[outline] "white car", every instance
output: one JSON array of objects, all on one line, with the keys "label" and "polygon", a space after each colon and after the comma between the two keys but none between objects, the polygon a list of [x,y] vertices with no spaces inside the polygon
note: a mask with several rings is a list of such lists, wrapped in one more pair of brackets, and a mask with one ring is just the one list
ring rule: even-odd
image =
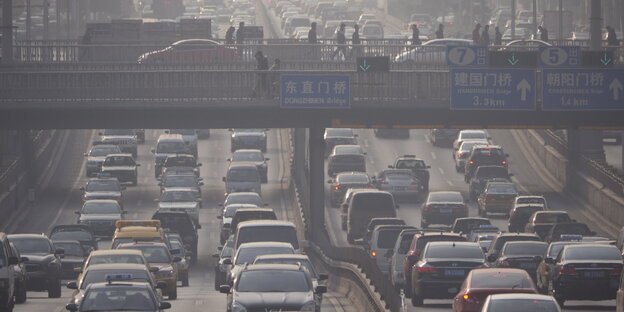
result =
[{"label": "white car", "polygon": [[554,297],[545,295],[529,294],[512,293],[508,294],[497,294],[488,296],[480,312],[519,312],[532,311],[555,312],[561,312],[561,309]]},{"label": "white car", "polygon": [[485,131],[486,130],[461,130],[458,134],[457,139],[453,142],[453,146],[454,150],[457,150],[463,141],[468,140],[479,140],[488,141],[488,143],[490,139]]},{"label": "white car", "polygon": [[472,45],[472,40],[462,39],[433,39],[435,40],[430,40],[424,43],[420,46],[415,47],[412,49],[401,53],[394,58],[394,63],[401,63],[430,64],[437,64],[442,65],[446,64],[446,52],[447,46],[467,46]]}]

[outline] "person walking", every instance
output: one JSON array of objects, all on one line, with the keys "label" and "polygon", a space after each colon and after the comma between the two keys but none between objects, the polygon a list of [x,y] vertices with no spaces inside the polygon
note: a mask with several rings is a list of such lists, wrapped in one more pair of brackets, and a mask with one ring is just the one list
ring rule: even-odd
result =
[{"label": "person walking", "polygon": [[608,46],[619,46],[619,42],[617,38],[617,35],[614,28],[610,26],[608,26],[606,27],[607,31],[607,35],[606,40]]},{"label": "person walking", "polygon": [[268,79],[266,71],[269,69],[268,61],[267,57],[263,55],[263,52],[259,50],[255,54],[254,56],[256,60],[256,70],[261,72],[257,73],[256,87],[254,89],[254,97],[258,98],[266,96],[268,93]]},{"label": "person walking", "polygon": [[543,42],[548,42],[549,38],[548,37],[548,33],[547,29],[543,27],[541,25],[537,27],[540,34],[540,40],[545,41]]},{"label": "person walking", "polygon": [[479,45],[480,43],[480,34],[481,24],[479,23],[477,23],[473,29],[472,34],[472,38],[474,46],[475,45]]},{"label": "person walking", "polygon": [[275,73],[275,71],[279,71],[281,68],[281,62],[279,58],[275,58],[274,62],[272,65],[269,69],[270,74],[269,81],[269,91],[268,98],[271,99],[278,97],[279,97],[279,93],[280,75],[279,73]]},{"label": "person walking", "polygon": [[354,26],[354,32],[352,35],[352,42],[351,59],[356,58],[360,55],[360,46],[361,42],[359,34],[359,27],[356,23]]},{"label": "person walking", "polygon": [[225,41],[227,45],[231,45],[234,44],[234,38],[235,30],[236,30],[234,26],[230,26],[227,30],[225,36]]},{"label": "person walking", "polygon": [[420,34],[420,33],[416,23],[411,25],[412,35],[412,39],[411,41],[413,46],[421,45]]},{"label": "person walking", "polygon": [[331,59],[334,60],[337,55],[341,52],[342,52],[344,58],[347,59],[346,46],[345,27],[347,26],[343,23],[341,23],[339,27],[339,29],[336,34],[336,42],[338,46],[331,56]]},{"label": "person walking", "polygon": [[498,26],[496,26],[495,29],[494,45],[499,46],[503,45],[502,44],[502,34]]},{"label": "person walking", "polygon": [[312,44],[316,44],[317,42],[317,24],[316,22],[312,22],[311,25],[311,27],[308,33],[308,43]]},{"label": "person walking", "polygon": [[244,48],[242,45],[244,44],[245,38],[244,31],[245,23],[240,21],[238,29],[236,31],[236,41],[238,54],[242,57]]},{"label": "person walking", "polygon": [[436,39],[443,39],[444,37],[444,28],[443,24],[439,24],[438,29],[435,33],[436,37]]},{"label": "person walking", "polygon": [[483,28],[483,32],[482,32],[480,40],[480,44],[486,46],[490,45],[489,26],[490,25],[485,25]]}]

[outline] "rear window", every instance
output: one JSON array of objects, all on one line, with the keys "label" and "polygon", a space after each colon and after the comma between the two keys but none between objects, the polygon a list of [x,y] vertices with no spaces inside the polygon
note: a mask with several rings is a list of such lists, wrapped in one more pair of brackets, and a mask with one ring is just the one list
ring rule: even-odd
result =
[{"label": "rear window", "polygon": [[426,168],[426,164],[423,160],[413,159],[408,159],[404,160],[401,160],[397,163],[396,168],[399,169],[424,169]]},{"label": "rear window", "polygon": [[409,173],[399,173],[395,172],[393,173],[388,173],[386,174],[386,178],[392,180],[413,180],[413,176]]},{"label": "rear window", "polygon": [[522,312],[530,311],[535,312],[558,312],[559,310],[555,302],[551,301],[534,299],[498,299],[496,300],[491,300],[487,311]]},{"label": "rear window", "polygon": [[369,181],[368,176],[364,175],[356,174],[345,174],[341,175],[339,174],[337,178],[338,183],[369,183]]},{"label": "rear window", "polygon": [[418,239],[416,248],[419,250],[423,250],[427,243],[431,242],[442,241],[451,241],[460,242],[465,241],[467,240],[463,237],[455,236],[426,236]]},{"label": "rear window", "polygon": [[106,275],[112,274],[116,274],[131,275],[133,281],[142,281],[147,282],[151,281],[148,274],[151,274],[146,270],[120,270],[115,272],[106,270],[88,270],[81,284],[79,289],[85,289],[89,284],[99,282],[106,282]]},{"label": "rear window", "polygon": [[566,260],[607,260],[622,261],[622,256],[617,248],[613,246],[575,246],[573,247],[566,248],[564,256]]},{"label": "rear window", "polygon": [[485,273],[473,274],[471,283],[470,288],[533,288],[533,284],[529,279],[527,274],[523,274],[506,272],[496,272],[494,269],[490,272]]},{"label": "rear window", "polygon": [[259,178],[258,171],[252,168],[233,168],[228,171],[228,176],[227,178],[228,182],[254,182],[260,179]]},{"label": "rear window", "polygon": [[463,246],[455,245],[457,246],[447,245],[438,245],[436,246],[428,246],[425,254],[425,258],[442,258],[449,259],[453,258],[468,259],[484,259],[484,254],[479,246]]},{"label": "rear window", "polygon": [[488,193],[505,194],[516,194],[517,192],[513,184],[507,183],[496,183],[494,184],[489,184],[487,190]]},{"label": "rear window", "polygon": [[356,194],[353,199],[353,206],[360,210],[380,210],[380,208],[389,208],[394,209],[394,204],[392,196],[388,194],[376,193],[372,193],[370,194]]},{"label": "rear window", "polygon": [[186,151],[186,146],[184,142],[182,141],[178,141],[174,142],[160,142],[157,144],[156,151],[158,153],[181,153]]},{"label": "rear window", "polygon": [[462,140],[471,139],[487,139],[487,137],[485,133],[483,132],[462,132],[461,134],[461,138]]},{"label": "rear window", "polygon": [[570,221],[570,218],[568,214],[564,213],[541,213],[536,215],[535,219],[535,223],[555,223],[566,222]]},{"label": "rear window", "polygon": [[460,193],[450,192],[445,192],[437,193],[433,192],[435,193],[430,193],[428,200],[428,202],[458,202],[463,203],[463,198],[461,194]]},{"label": "rear window", "polygon": [[238,246],[243,243],[252,242],[273,241],[290,243],[295,249],[299,249],[295,228],[287,226],[255,226],[241,229],[240,228],[237,238]]},{"label": "rear window", "polygon": [[259,247],[239,249],[236,259],[235,265],[238,265],[248,263],[250,264],[254,262],[256,257],[261,255],[278,254],[294,254],[293,248],[277,247],[266,247],[262,246],[264,247]]},{"label": "rear window", "polygon": [[502,149],[494,148],[479,148],[474,150],[473,155],[477,157],[505,157],[504,153]]},{"label": "rear window", "polygon": [[544,243],[545,244],[525,243],[517,243],[509,244],[509,243],[504,245],[503,255],[543,255],[548,247],[548,245]]},{"label": "rear window", "polygon": [[586,224],[579,223],[575,224],[568,224],[560,226],[556,226],[555,231],[554,229],[553,234],[557,235],[562,234],[571,234],[588,235],[590,231],[591,232]]},{"label": "rear window", "polygon": [[403,229],[393,229],[389,230],[384,230],[379,232],[377,242],[377,247],[380,248],[393,248],[399,235],[402,230]]},{"label": "rear window", "polygon": [[520,204],[545,204],[545,199],[543,198],[535,197],[521,198],[523,197],[519,198],[518,198],[516,202]]},{"label": "rear window", "polygon": [[353,137],[353,131],[350,129],[331,128],[326,130],[326,137]]}]

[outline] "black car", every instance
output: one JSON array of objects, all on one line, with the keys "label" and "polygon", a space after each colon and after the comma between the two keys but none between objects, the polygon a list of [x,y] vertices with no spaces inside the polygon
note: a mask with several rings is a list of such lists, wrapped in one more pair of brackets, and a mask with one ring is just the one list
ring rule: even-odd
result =
[{"label": "black car", "polygon": [[498,258],[491,257],[487,260],[491,262],[493,267],[514,268],[524,269],[532,278],[535,282],[537,268],[543,257],[548,247],[547,243],[536,241],[510,241],[504,244]]},{"label": "black car", "polygon": [[330,201],[335,207],[339,207],[340,203],[344,198],[346,191],[351,188],[372,188],[371,179],[366,173],[362,172],[341,172],[336,175],[334,179],[331,179],[326,182],[330,184]]},{"label": "black car", "polygon": [[508,221],[508,230],[511,232],[523,232],[532,215],[537,211],[543,211],[545,207],[541,205],[525,204],[521,204],[519,205],[515,205],[510,214]]},{"label": "black car", "polygon": [[401,219],[397,218],[372,218],[369,222],[363,237],[363,242],[367,242],[370,241],[373,232],[375,228],[379,225],[406,225],[405,221]]},{"label": "black car", "polygon": [[25,302],[27,299],[26,270],[25,263],[29,259],[26,257],[22,257],[21,255],[13,243],[9,243],[10,249],[11,249],[8,253],[10,257],[14,257],[12,261],[18,260],[16,265],[8,265],[13,267],[15,280],[14,288],[15,302],[20,304]]},{"label": "black car", "polygon": [[231,137],[231,152],[234,152],[239,149],[260,149],[263,153],[267,151],[267,140],[266,129],[231,129],[232,132]]},{"label": "black car", "polygon": [[127,182],[133,185],[138,185],[138,168],[141,164],[136,163],[132,155],[130,154],[109,154],[104,161],[101,169],[102,173],[115,177],[121,182],[123,183]]},{"label": "black car", "polygon": [[467,217],[463,218],[457,218],[454,222],[451,231],[454,233],[461,233],[468,234],[474,229],[478,228],[483,225],[491,225],[490,220],[486,218],[476,217]]},{"label": "black car", "polygon": [[89,177],[101,172],[101,166],[107,155],[111,154],[115,154],[122,153],[121,149],[117,145],[107,144],[96,144],[83,156],[87,157],[86,168],[86,176]]},{"label": "black car", "polygon": [[424,160],[416,158],[416,155],[404,155],[396,159],[393,165],[388,166],[388,168],[395,169],[411,169],[414,175],[420,182],[422,186],[424,192],[428,192],[429,188],[430,173],[428,171],[431,167],[424,162]]},{"label": "black car", "polygon": [[192,168],[192,170],[197,177],[201,176],[199,168],[203,164],[196,161],[196,157],[190,154],[176,154],[174,155],[170,155],[166,157],[162,165],[160,175],[167,171],[174,170],[177,168]]},{"label": "black car", "polygon": [[511,182],[510,177],[512,176],[508,172],[507,168],[503,166],[479,166],[476,170],[474,174],[471,178],[469,182],[469,193],[471,199],[475,200],[484,189],[486,184],[489,182],[499,181],[500,182]]},{"label": "black car", "polygon": [[55,248],[51,240],[44,235],[38,234],[14,234],[8,236],[9,241],[13,243],[21,255],[29,259],[24,264],[26,268],[27,289],[37,291],[48,291],[48,298],[59,298],[61,295],[61,258],[64,254],[64,250]]},{"label": "black car", "polygon": [[152,220],[160,220],[162,228],[167,228],[180,234],[183,240],[186,250],[191,253],[191,263],[197,263],[198,251],[198,235],[197,231],[201,229],[201,225],[195,223],[192,219],[186,212],[178,211],[163,211],[157,212],[152,216]]},{"label": "black car", "polygon": [[550,243],[551,242],[559,241],[561,239],[561,235],[572,235],[591,236],[595,236],[596,232],[590,230],[586,223],[572,222],[564,222],[562,223],[557,223],[553,225],[548,233],[545,238],[545,241]]},{"label": "black car", "polygon": [[430,242],[425,247],[414,266],[412,270],[411,281],[411,301],[414,306],[423,306],[423,299],[449,299],[455,296],[468,273],[474,268],[487,267],[484,254],[479,244],[470,242]]},{"label": "black car", "polygon": [[326,128],[324,135],[325,149],[325,155],[328,156],[336,145],[353,145],[357,144],[357,134],[354,134],[352,129],[344,128]]},{"label": "black car", "polygon": [[76,268],[82,268],[85,260],[88,254],[83,248],[79,241],[73,240],[60,240],[58,241],[53,241],[55,248],[64,250],[64,255],[61,259],[61,279],[70,280],[74,280],[78,278],[79,273],[74,270]]},{"label": "black car", "polygon": [[503,247],[507,242],[514,241],[542,241],[536,234],[526,233],[500,233],[493,239],[488,250],[487,255],[487,259],[497,259]]},{"label": "black car", "polygon": [[83,247],[85,251],[89,252],[98,249],[97,239],[90,225],[78,224],[74,224],[72,225],[58,225],[53,227],[51,231],[49,236],[51,240],[76,240],[80,242]]},{"label": "black car", "polygon": [[431,129],[428,133],[428,138],[432,145],[437,146],[452,146],[453,141],[457,138],[457,136],[460,130],[458,129]]},{"label": "black car", "polygon": [[559,304],[563,307],[565,300],[571,299],[576,300],[608,300],[615,299],[619,284],[623,265],[621,253],[617,247],[605,244],[575,244],[564,246],[556,259],[548,258],[547,261],[554,265],[554,274],[550,283],[552,286],[552,294]]},{"label": "black car", "polygon": [[507,158],[508,156],[500,146],[490,145],[474,145],[472,150],[466,161],[464,175],[465,182],[468,183],[479,166],[500,166],[508,168]]},{"label": "black car", "polygon": [[233,245],[233,241],[227,241],[225,245],[218,247],[220,252],[212,255],[215,259],[219,259],[215,262],[214,273],[215,273],[214,286],[215,290],[219,290],[221,285],[227,284],[226,278],[232,265],[231,264],[225,264],[224,261],[226,259],[231,259],[234,255]]},{"label": "black car", "polygon": [[425,203],[423,204],[421,212],[421,227],[425,228],[432,224],[445,224],[449,225],[454,223],[457,218],[463,218],[468,216],[468,208],[463,197],[460,192],[448,191],[446,192],[430,192]]},{"label": "black car", "polygon": [[205,184],[196,175],[192,174],[168,174],[161,177],[160,181],[158,184],[160,187],[161,194],[168,188],[188,188],[192,189],[195,195],[199,199],[201,199],[201,187]]},{"label": "black car", "polygon": [[332,177],[341,172],[350,172],[354,171],[359,172],[366,172],[366,160],[365,156],[366,154],[359,145],[335,145],[332,151],[328,158],[327,171],[328,176]]},{"label": "black car", "polygon": [[267,161],[271,159],[265,157],[261,150],[255,149],[238,149],[233,153],[232,158],[228,158],[227,161],[232,162],[250,162],[254,163],[257,167],[260,174],[262,183],[268,183],[268,168]]}]

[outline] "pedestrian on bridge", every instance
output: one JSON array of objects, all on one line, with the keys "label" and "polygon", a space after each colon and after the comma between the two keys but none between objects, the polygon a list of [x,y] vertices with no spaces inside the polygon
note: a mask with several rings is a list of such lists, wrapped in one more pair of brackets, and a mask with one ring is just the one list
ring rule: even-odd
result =
[{"label": "pedestrian on bridge", "polygon": [[245,39],[244,30],[245,25],[244,21],[239,23],[239,27],[236,31],[236,43],[238,47],[237,48],[239,56],[243,57],[243,51],[244,47],[242,46],[244,43]]},{"label": "pedestrian on bridge", "polygon": [[281,67],[281,62],[279,58],[275,58],[273,65],[269,68],[270,73],[269,82],[270,83],[269,88],[269,92],[268,97],[269,99],[273,99],[277,97],[279,97],[280,77],[280,73],[275,71],[280,71]]},{"label": "pedestrian on bridge", "polygon": [[360,43],[361,45],[361,40],[359,34],[359,27],[356,23],[354,26],[354,32],[352,35],[352,47],[351,54],[350,58],[352,59],[357,58],[360,54],[361,50]]},{"label": "pedestrian on bridge", "polygon": [[338,46],[331,56],[331,59],[334,60],[336,56],[341,52],[345,60],[347,57],[346,44],[345,29],[346,25],[342,22],[339,27],[339,29],[336,34],[336,42]]},{"label": "pedestrian on bridge", "polygon": [[257,64],[256,69],[258,71],[257,76],[256,85],[254,89],[254,97],[259,98],[267,96],[269,94],[268,89],[269,88],[268,83],[268,79],[266,71],[268,71],[269,67],[268,62],[268,57],[264,56],[262,51],[257,51],[254,56]]},{"label": "pedestrian on bridge", "polygon": [[479,23],[477,23],[473,29],[472,34],[472,38],[474,46],[475,45],[479,45],[480,43],[480,34],[481,24]]},{"label": "pedestrian on bridge", "polygon": [[234,38],[235,30],[236,30],[234,26],[230,26],[227,30],[225,36],[225,41],[227,45],[233,45],[234,43]]},{"label": "pedestrian on bridge", "polygon": [[436,39],[443,39],[444,37],[444,28],[443,24],[439,24],[438,29],[435,33],[436,37]]},{"label": "pedestrian on bridge", "polygon": [[316,44],[317,42],[317,24],[316,22],[312,22],[311,25],[311,27],[308,33],[308,43],[311,44]]},{"label": "pedestrian on bridge", "polygon": [[608,46],[619,46],[619,42],[614,28],[610,26],[606,26],[607,31],[607,35],[606,40]]},{"label": "pedestrian on bridge", "polygon": [[498,26],[495,27],[494,45],[499,46],[503,45],[502,44],[502,34]]},{"label": "pedestrian on bridge", "polygon": [[420,35],[419,30],[417,24],[413,24],[411,25],[412,35],[412,39],[411,41],[413,46],[421,45]]},{"label": "pedestrian on bridge", "polygon": [[538,25],[538,30],[540,34],[540,40],[545,41],[543,42],[548,42],[549,40],[548,36],[548,32],[546,28],[545,28],[540,25],[539,27]]},{"label": "pedestrian on bridge", "polygon": [[485,25],[483,31],[481,35],[480,42],[481,45],[488,46],[490,43],[489,29],[489,25]]}]

